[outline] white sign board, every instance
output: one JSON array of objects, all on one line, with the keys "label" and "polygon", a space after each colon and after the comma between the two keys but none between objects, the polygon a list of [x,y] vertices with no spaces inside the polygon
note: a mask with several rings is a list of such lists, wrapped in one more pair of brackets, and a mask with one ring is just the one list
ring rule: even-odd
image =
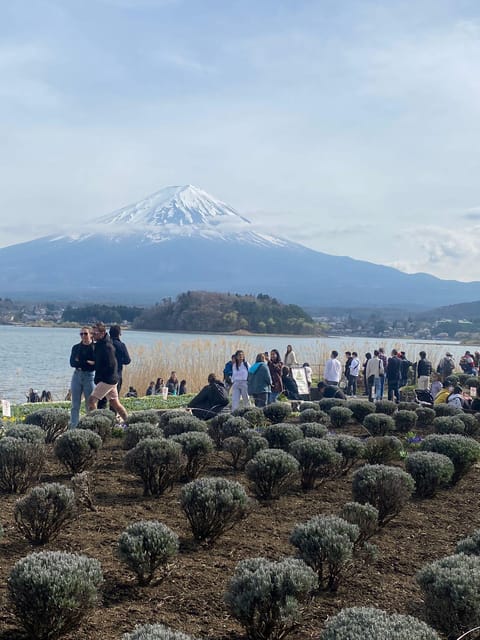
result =
[{"label": "white sign board", "polygon": [[309,389],[307,381],[305,369],[302,367],[291,367],[291,374],[294,380],[296,381],[299,395],[309,395]]},{"label": "white sign board", "polygon": [[11,417],[11,406],[10,401],[1,399],[2,409],[2,415],[5,417]]}]

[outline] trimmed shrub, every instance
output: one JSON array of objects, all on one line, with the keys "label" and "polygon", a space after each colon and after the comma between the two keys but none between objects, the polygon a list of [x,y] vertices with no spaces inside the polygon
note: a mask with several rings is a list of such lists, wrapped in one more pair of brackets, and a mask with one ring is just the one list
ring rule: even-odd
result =
[{"label": "trimmed shrub", "polygon": [[416,402],[402,401],[400,401],[397,405],[398,412],[399,411],[416,411],[419,406]]},{"label": "trimmed shrub", "polygon": [[362,423],[367,415],[369,415],[375,412],[375,406],[372,402],[358,400],[348,401],[348,407],[352,412],[354,417],[357,422]]},{"label": "trimmed shrub", "polygon": [[305,409],[298,417],[299,423],[319,423],[325,425],[330,425],[330,419],[328,414],[320,410],[317,405],[317,409]]},{"label": "trimmed shrub", "polygon": [[372,436],[384,436],[394,431],[395,429],[395,421],[390,415],[378,412],[367,415],[363,421],[363,425]]},{"label": "trimmed shrub", "polygon": [[398,410],[394,415],[395,427],[397,432],[406,433],[415,429],[418,417],[415,411],[409,410]]},{"label": "trimmed shrub", "polygon": [[435,411],[431,408],[423,406],[419,406],[416,410],[417,416],[417,427],[427,427],[431,425],[436,415]]},{"label": "trimmed shrub", "polygon": [[349,408],[345,407],[332,407],[329,412],[329,416],[331,423],[334,428],[340,428],[345,426],[351,420],[353,416],[353,412]]},{"label": "trimmed shrub", "polygon": [[433,426],[436,433],[441,434],[447,434],[451,433],[463,435],[465,434],[465,423],[456,416],[443,416],[441,417],[436,417],[433,421]]},{"label": "trimmed shrub", "polygon": [[469,388],[473,387],[478,389],[480,385],[480,379],[477,377],[472,376],[468,376],[462,385]]},{"label": "trimmed shrub", "polygon": [[311,422],[306,422],[299,425],[302,431],[305,438],[322,438],[326,436],[328,432],[328,430],[325,424],[321,424],[316,422],[310,423]]},{"label": "trimmed shrub", "polygon": [[327,625],[320,635],[319,640],[378,640],[440,640],[438,634],[425,623],[411,616],[396,614],[390,614],[382,610],[371,607],[353,607],[344,609],[328,621]]},{"label": "trimmed shrub", "polygon": [[273,424],[281,423],[291,414],[292,410],[290,404],[286,402],[274,402],[264,407],[263,410],[265,417]]},{"label": "trimmed shrub", "polygon": [[378,510],[372,505],[368,503],[362,504],[355,502],[349,502],[344,505],[340,511],[339,517],[352,524],[356,525],[359,530],[359,534],[355,542],[355,546],[362,545],[374,535],[378,529]]},{"label": "trimmed shrub", "polygon": [[125,450],[129,450],[133,448],[142,440],[146,438],[162,438],[164,434],[160,427],[150,422],[136,422],[132,423],[129,423],[124,430],[124,434],[123,447]]},{"label": "trimmed shrub", "polygon": [[367,439],[364,445],[363,458],[370,464],[387,464],[395,460],[400,460],[403,450],[402,442],[394,436],[379,436],[377,437],[372,437]]},{"label": "trimmed shrub", "polygon": [[293,455],[300,465],[301,479],[301,486],[304,491],[313,489],[318,478],[322,478],[334,475],[338,470],[342,462],[342,456],[334,450],[330,442],[325,439],[311,438],[307,438],[295,441],[291,444],[289,452]]},{"label": "trimmed shrub", "polygon": [[74,519],[76,514],[74,491],[59,483],[51,483],[32,488],[27,495],[16,502],[14,512],[15,521],[22,534],[35,545],[45,544],[56,537],[64,525]]},{"label": "trimmed shrub", "polygon": [[186,459],[184,471],[184,475],[187,480],[194,480],[206,465],[208,456],[214,450],[214,443],[207,433],[197,432],[190,432],[171,437],[173,440],[181,445],[183,454]]},{"label": "trimmed shrub", "polygon": [[65,467],[69,471],[73,474],[81,472],[92,466],[96,460],[97,452],[102,447],[102,441],[99,435],[90,430],[75,428],[61,435],[56,441],[54,451],[57,458]]},{"label": "trimmed shrub", "polygon": [[378,518],[379,525],[383,526],[400,512],[410,497],[414,489],[414,480],[409,474],[398,468],[381,465],[365,465],[354,473],[352,481],[353,500],[362,504],[367,502],[377,508],[379,513]]},{"label": "trimmed shrub", "polygon": [[395,402],[388,400],[378,400],[375,404],[375,412],[381,414],[385,414],[391,416],[397,411],[397,405]]},{"label": "trimmed shrub", "polygon": [[31,554],[20,560],[14,565],[7,582],[8,594],[18,620],[30,638],[37,640],[49,640],[60,637],[77,628],[81,621],[96,604],[99,598],[99,588],[103,580],[100,563],[96,560],[80,555],[63,552],[45,551]]},{"label": "trimmed shrub", "polygon": [[45,462],[45,446],[22,439],[7,437],[0,438],[0,491],[8,493],[24,493],[29,487],[38,482],[40,476],[43,470]]},{"label": "trimmed shrub", "polygon": [[424,593],[427,618],[434,626],[452,638],[480,625],[480,557],[462,554],[457,554],[440,559],[425,566],[418,572],[416,578]]},{"label": "trimmed shrub", "polygon": [[275,498],[284,493],[296,478],[299,470],[299,463],[293,456],[280,449],[266,449],[257,453],[253,459],[248,462],[245,469],[247,477],[253,484],[256,495],[261,499],[270,499]]},{"label": "trimmed shrub", "polygon": [[472,534],[472,535],[462,539],[457,543],[456,548],[456,553],[458,554],[462,553],[467,555],[471,555],[480,556],[480,529],[476,529]]},{"label": "trimmed shrub", "polygon": [[454,471],[454,466],[451,460],[445,455],[428,451],[419,451],[409,455],[406,459],[405,463],[406,471],[415,479],[416,495],[421,498],[432,497],[438,489],[447,486],[451,481]]},{"label": "trimmed shrub", "polygon": [[194,638],[181,632],[176,631],[161,624],[149,624],[135,627],[134,631],[127,633],[122,636],[122,640],[194,640]]},{"label": "trimmed shrub", "polygon": [[[238,436],[231,436],[222,441],[222,449],[229,454],[226,462],[236,471],[243,467],[242,461],[246,450],[246,444],[244,440]],[[268,448],[268,441],[267,446]]]},{"label": "trimmed shrub", "polygon": [[179,476],[181,469],[181,445],[175,441],[162,438],[147,438],[142,440],[125,455],[125,465],[128,470],[141,478],[144,488],[143,496],[160,495],[167,489],[172,487],[174,482]]},{"label": "trimmed shrub", "polygon": [[80,418],[77,428],[84,430],[90,430],[99,435],[104,443],[108,436],[111,438],[113,426],[111,419],[107,416],[103,415],[96,415],[94,416],[90,414]]},{"label": "trimmed shrub", "polygon": [[250,423],[245,418],[241,417],[236,417],[228,415],[226,420],[222,423],[219,428],[220,434],[220,440],[222,441],[226,438],[234,436],[240,436],[243,431],[252,430]]},{"label": "trimmed shrub", "polygon": [[20,439],[35,444],[41,444],[45,443],[45,432],[41,428],[34,425],[20,424],[13,424],[7,427],[4,434],[5,437]]},{"label": "trimmed shrub", "polygon": [[241,561],[236,567],[235,572],[229,584],[225,599],[233,615],[244,628],[249,640],[281,640],[296,627],[301,617],[301,604],[315,587],[317,580],[315,573],[302,561],[289,558],[276,562],[261,558],[251,558]]},{"label": "trimmed shrub", "polygon": [[[177,417],[185,414],[185,411],[179,410],[168,410],[162,415],[162,420],[159,412],[153,408],[149,410],[134,411],[128,414],[127,423],[129,426],[137,423],[148,423],[159,427],[160,421],[167,423],[171,417]],[[163,418],[165,414],[167,418]]]},{"label": "trimmed shrub", "polygon": [[245,461],[242,467],[243,469],[247,462],[253,458],[259,451],[269,448],[268,441],[259,433],[255,431],[250,430],[241,432],[239,437],[244,441],[246,445],[245,454]]},{"label": "trimmed shrub", "polygon": [[[170,409],[158,414],[159,420],[159,426],[163,428],[173,419],[180,417],[180,418],[188,416],[194,417],[184,409]],[[149,420],[141,420],[142,422]]]},{"label": "trimmed shrub", "polygon": [[421,442],[421,451],[431,451],[446,455],[452,460],[455,470],[451,482],[455,483],[464,475],[468,472],[471,467],[480,459],[480,444],[471,438],[453,434],[440,435],[430,434]]},{"label": "trimmed shrub", "polygon": [[89,412],[88,414],[89,416],[94,417],[101,416],[108,419],[111,423],[112,429],[116,422],[116,413],[107,408],[102,408],[104,409],[95,409]]},{"label": "trimmed shrub", "polygon": [[462,413],[455,417],[463,422],[465,426],[465,433],[467,436],[474,437],[478,436],[480,431],[480,427],[479,414],[474,415],[465,413]]},{"label": "trimmed shrub", "polygon": [[238,482],[230,481],[223,478],[202,478],[186,485],[182,490],[180,498],[180,504],[190,524],[195,539],[200,541],[205,540],[213,542],[221,535],[246,515],[248,499],[244,489]]},{"label": "trimmed shrub", "polygon": [[322,398],[319,402],[319,408],[328,414],[333,407],[345,407],[348,401],[338,398]]},{"label": "trimmed shrub", "polygon": [[364,442],[358,438],[348,435],[338,435],[328,439],[336,451],[341,454],[342,458],[341,468],[343,476],[351,469],[354,464],[364,456]]},{"label": "trimmed shrub", "polygon": [[151,582],[159,566],[165,567],[169,561],[178,554],[179,544],[178,536],[166,525],[154,520],[155,521],[141,521],[131,524],[120,536],[118,542],[118,554],[120,559],[136,574],[139,585],[144,586]]},{"label": "trimmed shrub", "polygon": [[299,409],[298,409],[300,414],[306,410],[312,409],[316,411],[320,410],[319,409],[319,405],[318,402],[312,401],[302,401],[300,404]]},{"label": "trimmed shrub", "polygon": [[[241,412],[243,412],[239,415],[249,422],[250,427],[256,428],[265,426],[267,422],[265,415],[262,409],[258,407],[241,407]],[[238,410],[233,414],[237,415]]]},{"label": "trimmed shrub", "polygon": [[39,426],[45,433],[45,441],[47,444],[55,441],[57,437],[67,429],[70,421],[70,415],[68,411],[63,409],[45,408],[31,413],[25,417],[25,423]]},{"label": "trimmed shrub", "polygon": [[231,455],[228,462],[236,472],[238,469],[244,469],[247,462],[253,458],[257,452],[269,447],[268,441],[256,431],[249,429],[250,430],[240,432],[239,436],[234,436],[224,439],[222,449]]},{"label": "trimmed shrub", "polygon": [[162,427],[164,435],[166,438],[184,433],[193,432],[200,432],[207,433],[208,428],[205,422],[196,417],[185,412],[184,416],[170,419],[167,424]]},{"label": "trimmed shrub", "polygon": [[208,422],[208,433],[216,445],[217,449],[221,449],[223,438],[223,427],[224,423],[232,417],[229,413],[221,413],[211,418]]},{"label": "trimmed shrub", "polygon": [[462,410],[450,405],[445,403],[441,403],[433,406],[433,410],[434,410],[437,417],[442,417],[453,416],[457,415],[462,412]]},{"label": "trimmed shrub", "polygon": [[262,435],[268,442],[271,449],[281,449],[288,451],[291,444],[293,442],[304,438],[301,428],[297,425],[284,423],[280,424],[275,424],[267,427],[263,430]]},{"label": "trimmed shrub", "polygon": [[354,545],[360,534],[359,527],[336,516],[326,515],[328,516],[316,516],[306,522],[295,527],[290,537],[290,541],[296,548],[302,560],[315,571],[318,577],[318,588],[336,592],[346,567],[353,561]]},{"label": "trimmed shrub", "polygon": [[93,494],[93,480],[90,472],[84,471],[71,477],[71,481],[75,499],[77,506],[84,506],[92,511],[96,511],[92,494]]}]

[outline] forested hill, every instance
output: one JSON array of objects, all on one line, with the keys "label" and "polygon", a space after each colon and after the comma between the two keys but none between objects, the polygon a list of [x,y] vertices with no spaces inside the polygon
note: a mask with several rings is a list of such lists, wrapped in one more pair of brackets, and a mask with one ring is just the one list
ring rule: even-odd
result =
[{"label": "forested hill", "polygon": [[133,328],[149,330],[166,330],[220,332],[229,332],[242,330],[259,333],[313,334],[319,329],[311,317],[300,306],[283,304],[265,294],[253,295],[228,294],[197,291],[189,291],[178,296],[174,301],[168,299],[144,311],[134,322]]}]

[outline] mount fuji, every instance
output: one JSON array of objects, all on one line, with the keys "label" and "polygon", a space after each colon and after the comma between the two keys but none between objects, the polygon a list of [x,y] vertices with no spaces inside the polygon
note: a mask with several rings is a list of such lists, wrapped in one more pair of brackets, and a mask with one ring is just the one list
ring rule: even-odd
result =
[{"label": "mount fuji", "polygon": [[273,235],[256,232],[254,225],[228,205],[191,185],[166,187],[141,201],[89,222],[86,228],[72,228],[66,233],[47,236],[0,249],[0,296],[77,301],[101,301],[148,304],[190,289],[238,293],[266,293],[287,302],[313,306],[359,306],[404,305],[431,307],[480,299],[480,282],[466,283],[442,280],[426,274],[406,274],[392,268],[350,258],[321,253]]}]

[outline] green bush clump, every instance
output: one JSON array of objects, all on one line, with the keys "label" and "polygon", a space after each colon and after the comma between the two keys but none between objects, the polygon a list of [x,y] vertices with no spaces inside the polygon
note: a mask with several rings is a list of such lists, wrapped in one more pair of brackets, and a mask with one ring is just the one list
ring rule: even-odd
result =
[{"label": "green bush clump", "polygon": [[8,437],[4,437],[0,439],[0,491],[8,493],[23,493],[33,484],[37,483],[45,465],[45,446],[37,443],[33,443],[23,439]]},{"label": "green bush clump", "polygon": [[306,409],[299,414],[298,419],[299,423],[319,423],[325,425],[330,424],[330,419],[327,413],[320,410],[317,405],[317,409]]},{"label": "green bush clump", "polygon": [[100,563],[96,560],[80,555],[63,552],[45,551],[31,554],[20,560],[14,565],[7,582],[8,594],[18,620],[27,633],[28,637],[37,640],[52,640],[60,637],[77,628],[81,621],[96,604],[99,599],[99,588],[103,580]]},{"label": "green bush clump", "polygon": [[266,425],[266,418],[264,413],[262,409],[258,407],[242,407],[233,413],[234,416],[238,415],[248,421],[251,427],[256,428],[261,427]]},{"label": "green bush clump", "polygon": [[286,402],[274,402],[264,407],[263,410],[265,417],[273,424],[277,424],[282,422],[291,415],[292,410],[290,404]]},{"label": "green bush clump", "polygon": [[124,431],[123,449],[128,450],[133,449],[140,441],[146,438],[162,438],[164,434],[160,427],[150,422],[134,422],[127,425]]},{"label": "green bush clump", "polygon": [[341,470],[343,475],[344,475],[352,468],[354,464],[364,456],[364,448],[365,450],[364,442],[360,439],[356,437],[348,435],[338,435],[328,439],[336,451],[341,454],[342,458]]},{"label": "green bush clump", "polygon": [[112,428],[115,425],[116,421],[116,416],[115,412],[107,408],[102,408],[104,409],[95,409],[89,412],[88,415],[93,417],[100,416],[105,417],[103,418],[108,418],[111,423]]},{"label": "green bush clump", "polygon": [[290,536],[290,541],[296,548],[301,559],[316,572],[318,579],[318,588],[336,592],[346,568],[351,564],[353,558],[355,542],[359,537],[360,531],[358,526],[350,523],[337,516],[322,515],[314,517],[305,523],[297,525]]},{"label": "green bush clump", "polygon": [[458,554],[462,553],[467,555],[471,555],[480,556],[480,529],[476,529],[471,535],[464,538],[459,541],[456,546],[456,553]]},{"label": "green bush clump", "polygon": [[314,588],[317,581],[315,574],[303,561],[289,558],[281,561],[271,561],[264,558],[252,558],[241,561],[236,568],[225,595],[225,599],[233,615],[244,627],[248,640],[282,640],[296,627],[301,617],[301,602],[306,599]]},{"label": "green bush clump", "polygon": [[357,526],[359,530],[359,534],[354,546],[363,545],[378,531],[378,510],[372,505],[368,503],[363,504],[356,502],[349,502],[344,505],[340,511],[339,517],[348,522]]},{"label": "green bush clump", "polygon": [[423,498],[432,497],[438,489],[447,486],[451,481],[454,471],[454,466],[451,460],[445,455],[428,451],[419,451],[409,455],[406,459],[405,463],[406,471],[415,479],[416,495]]},{"label": "green bush clump", "polygon": [[436,417],[433,421],[433,426],[436,433],[441,434],[447,434],[452,433],[456,434],[465,435],[465,423],[456,416],[443,416],[441,417]]},{"label": "green bush clump", "polygon": [[322,398],[319,402],[319,408],[328,414],[333,407],[346,407],[347,401],[342,399],[336,398]]},{"label": "green bush clump", "polygon": [[232,417],[229,413],[221,413],[211,418],[208,422],[208,433],[216,445],[217,449],[221,449],[222,445],[222,442],[224,438],[223,433],[223,427],[224,423]]},{"label": "green bush clump", "polygon": [[21,533],[31,542],[36,545],[44,544],[55,538],[65,524],[73,520],[76,515],[76,508],[74,491],[59,483],[49,483],[32,488],[27,495],[16,502],[14,512],[15,521]]},{"label": "green bush clump", "polygon": [[80,418],[77,428],[84,430],[90,430],[99,435],[103,442],[112,435],[113,425],[111,420],[109,417],[102,415],[87,415]]},{"label": "green bush clump", "polygon": [[425,605],[427,618],[431,624],[452,638],[480,625],[480,557],[472,555],[458,554],[440,559],[425,566],[418,572],[416,578],[424,593]]},{"label": "green bush clump", "polygon": [[20,424],[12,424],[5,429],[4,436],[24,440],[34,444],[41,444],[45,443],[45,432],[41,428],[34,425]]},{"label": "green bush clump", "polygon": [[160,412],[154,409],[150,409],[148,410],[134,411],[128,414],[127,423],[129,426],[137,423],[147,423],[159,426],[160,422],[166,423],[173,417],[181,416],[185,414],[185,410],[169,410],[164,413],[161,420]]},{"label": "green bush clump", "polygon": [[301,486],[304,491],[313,489],[317,480],[323,478],[335,475],[338,471],[342,463],[342,456],[334,450],[331,444],[328,440],[320,438],[307,438],[295,441],[290,446],[289,451],[299,463],[301,475]]},{"label": "green bush clump", "polygon": [[415,486],[413,478],[406,472],[398,468],[381,465],[365,465],[354,473],[352,481],[352,491],[354,501],[364,504],[369,503],[379,510],[378,520],[379,525],[383,526],[400,512],[412,494]]},{"label": "green bush clump", "polygon": [[449,405],[445,403],[441,403],[433,406],[433,410],[434,410],[437,417],[441,417],[454,416],[460,414],[462,410],[453,406]]},{"label": "green bush clump", "polygon": [[465,413],[461,413],[454,417],[457,418],[463,422],[465,426],[465,435],[472,437],[479,436],[480,426],[479,414],[474,415]]},{"label": "green bush clump", "polygon": [[480,385],[480,379],[477,377],[472,376],[468,375],[462,385],[463,386],[470,388],[474,388],[478,389]]},{"label": "green bush clump", "polygon": [[348,407],[352,412],[354,417],[357,422],[362,423],[367,415],[369,415],[375,412],[375,405],[371,402],[359,400],[354,400],[349,402],[348,403]]},{"label": "green bush clump", "polygon": [[314,409],[313,410],[317,411],[319,410],[319,406],[318,402],[312,401],[302,401],[299,406],[298,410],[300,414],[306,410]]},{"label": "green bush clump", "polygon": [[242,432],[246,431],[251,430],[251,426],[247,419],[242,417],[228,416],[226,420],[219,426],[220,432],[221,440],[226,439],[224,438],[235,436],[239,436]]},{"label": "green bush clump", "polygon": [[144,586],[150,583],[154,577],[156,572],[161,566],[165,567],[170,560],[178,554],[179,544],[178,536],[168,527],[162,523],[154,521],[139,521],[132,524],[120,535],[118,542],[118,554],[121,560],[136,574],[139,585]]},{"label": "green bush clump", "polygon": [[128,470],[141,478],[144,488],[143,496],[160,495],[167,489],[171,488],[181,472],[181,463],[182,449],[180,444],[174,441],[163,438],[147,438],[142,440],[125,455],[125,465]]},{"label": "green bush clump", "polygon": [[133,631],[122,636],[122,640],[194,640],[194,638],[181,632],[173,630],[172,629],[161,624],[146,624],[148,625],[137,626]]},{"label": "green bush clump", "polygon": [[205,422],[194,416],[187,413],[181,417],[176,417],[169,420],[167,424],[162,427],[164,435],[166,438],[184,433],[193,432],[201,432],[206,433],[208,428]]},{"label": "green bush clump", "polygon": [[242,431],[239,436],[232,436],[225,439],[222,446],[223,450],[231,455],[228,461],[234,470],[244,469],[247,462],[255,456],[257,452],[269,447],[268,441],[257,432],[250,429],[247,431]]},{"label": "green bush clump", "polygon": [[395,429],[395,421],[392,416],[384,413],[380,413],[378,412],[367,415],[363,421],[363,425],[372,436],[384,436],[394,431]]},{"label": "green bush clump", "polygon": [[417,427],[427,427],[431,425],[436,415],[435,411],[431,407],[418,406],[415,410],[417,414]]},{"label": "green bush clump", "polygon": [[316,422],[305,422],[298,425],[302,431],[305,438],[322,438],[326,436],[328,432],[327,425]]},{"label": "green bush clump", "polygon": [[364,447],[363,458],[370,464],[387,464],[395,460],[399,460],[402,456],[403,448],[402,442],[394,436],[379,436],[377,437],[371,437],[366,440]]},{"label": "green bush clump", "polygon": [[195,480],[206,465],[208,460],[208,455],[214,450],[214,443],[207,433],[201,432],[190,432],[171,437],[173,440],[181,445],[183,455],[186,460],[184,471],[184,477],[188,480]]},{"label": "green bush clump", "polygon": [[247,514],[248,498],[244,489],[240,483],[222,478],[209,477],[196,480],[186,485],[182,490],[180,498],[180,504],[190,524],[194,538],[199,541],[206,540],[213,542],[221,535]]},{"label": "green bush clump", "polygon": [[390,614],[382,610],[371,607],[353,607],[344,609],[328,621],[327,625],[321,634],[319,640],[367,640],[424,640],[440,640],[438,634],[425,623],[411,616],[396,614]]},{"label": "green bush clump", "polygon": [[397,410],[397,404],[390,400],[378,400],[375,404],[375,409],[376,413],[385,414],[392,417]]},{"label": "green bush clump", "polygon": [[293,456],[280,449],[266,449],[257,453],[254,458],[248,462],[245,469],[247,477],[253,484],[256,495],[261,499],[270,499],[275,498],[284,493],[296,478],[299,470],[299,463]]},{"label": "green bush clump", "polygon": [[69,471],[73,474],[80,473],[93,465],[96,459],[98,450],[102,447],[101,437],[92,431],[85,429],[74,428],[63,434],[56,440],[54,451],[57,458],[65,467]]},{"label": "green bush clump", "polygon": [[452,460],[455,470],[451,482],[455,483],[468,472],[471,467],[480,459],[480,444],[471,438],[455,434],[440,435],[432,434],[427,436],[422,442],[420,447],[422,451],[431,451],[446,455]]},{"label": "green bush clump", "polygon": [[398,412],[399,411],[416,411],[419,405],[415,402],[411,401],[400,401],[397,405]]},{"label": "green bush clump", "polygon": [[263,431],[262,435],[269,443],[270,448],[275,449],[281,449],[288,451],[291,444],[293,442],[304,438],[302,430],[298,425],[284,423],[267,426]]},{"label": "green bush clump", "polygon": [[33,412],[25,417],[25,423],[39,426],[45,433],[45,441],[47,444],[55,441],[57,437],[67,429],[70,421],[70,415],[68,411],[63,409],[45,408]]},{"label": "green bush clump", "polygon": [[353,412],[348,408],[339,406],[340,407],[332,407],[329,412],[329,416],[331,424],[335,428],[340,428],[345,426],[351,420],[353,416]]},{"label": "green bush clump", "polygon": [[394,414],[394,419],[396,431],[402,433],[406,433],[415,429],[418,417],[416,412],[411,410],[399,410]]}]

